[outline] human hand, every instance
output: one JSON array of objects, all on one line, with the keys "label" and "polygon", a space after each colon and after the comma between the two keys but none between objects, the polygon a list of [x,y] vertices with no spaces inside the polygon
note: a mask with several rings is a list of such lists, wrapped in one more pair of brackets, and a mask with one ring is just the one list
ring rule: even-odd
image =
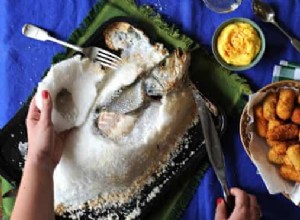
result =
[{"label": "human hand", "polygon": [[241,190],[237,188],[233,188],[230,190],[231,194],[235,197],[235,206],[233,211],[229,217],[228,219],[227,214],[226,205],[223,199],[217,201],[218,203],[216,209],[215,220],[226,220],[224,219],[233,220],[245,220],[243,219],[252,220],[256,220],[260,219],[261,212],[255,196],[248,194],[242,190]]},{"label": "human hand", "polygon": [[60,160],[63,150],[63,144],[64,134],[57,135],[54,131],[53,124],[51,120],[52,105],[52,100],[48,91],[44,90],[42,93],[42,97],[43,103],[41,111],[36,107],[35,96],[32,100],[30,104],[27,117],[26,122],[28,137],[28,146],[29,144],[28,152],[27,163],[32,163],[36,165],[40,166],[44,165],[52,171],[53,171],[56,166]]}]

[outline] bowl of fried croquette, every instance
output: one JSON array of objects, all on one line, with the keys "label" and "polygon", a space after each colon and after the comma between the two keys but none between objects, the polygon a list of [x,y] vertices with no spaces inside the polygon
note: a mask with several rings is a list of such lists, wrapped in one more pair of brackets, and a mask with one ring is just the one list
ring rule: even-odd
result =
[{"label": "bowl of fried croquette", "polygon": [[215,31],[212,40],[212,51],[216,60],[224,67],[230,70],[236,71],[240,71],[248,69],[256,65],[261,59],[264,53],[265,49],[265,38],[263,33],[260,27],[256,23],[249,19],[245,18],[241,18],[232,18],[222,23]]},{"label": "bowl of fried croquette", "polygon": [[[257,163],[257,152],[254,152],[258,149],[262,155],[258,158],[264,158],[261,163],[265,163],[268,168],[272,167],[269,175],[276,175],[278,180],[294,184],[295,188],[300,182],[300,82],[288,80],[270,84],[257,91],[249,100],[242,113],[240,121],[240,135],[243,146],[249,157],[259,170],[265,169],[264,165]],[[264,174],[261,175],[267,187],[273,184],[268,181],[268,177],[264,180]],[[286,194],[282,191],[289,199],[290,194]],[[256,146],[253,148],[254,142]]]}]

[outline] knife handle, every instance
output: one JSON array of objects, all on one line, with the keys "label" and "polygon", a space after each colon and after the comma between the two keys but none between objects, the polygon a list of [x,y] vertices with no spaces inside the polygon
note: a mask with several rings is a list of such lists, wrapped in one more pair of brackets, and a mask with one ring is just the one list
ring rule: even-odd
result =
[{"label": "knife handle", "polygon": [[227,216],[229,217],[233,211],[235,206],[235,197],[233,195],[229,195],[229,197],[228,195],[225,201],[226,203],[227,212]]}]

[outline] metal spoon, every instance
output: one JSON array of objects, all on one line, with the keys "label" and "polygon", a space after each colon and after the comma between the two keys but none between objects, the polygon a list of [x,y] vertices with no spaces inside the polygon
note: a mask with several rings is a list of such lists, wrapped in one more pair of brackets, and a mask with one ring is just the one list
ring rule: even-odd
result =
[{"label": "metal spoon", "polygon": [[255,15],[265,22],[269,22],[273,24],[283,33],[288,37],[292,45],[296,48],[299,53],[300,51],[300,41],[299,41],[295,38],[290,36],[275,20],[275,13],[273,9],[270,5],[259,0],[253,0],[252,3],[252,8]]}]

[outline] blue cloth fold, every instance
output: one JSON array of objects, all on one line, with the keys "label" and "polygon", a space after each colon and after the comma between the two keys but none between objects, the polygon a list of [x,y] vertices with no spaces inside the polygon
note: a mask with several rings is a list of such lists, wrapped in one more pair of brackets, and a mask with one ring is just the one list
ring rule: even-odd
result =
[{"label": "blue cloth fold", "polygon": [[[36,1],[32,0],[20,1],[3,0],[0,9],[1,18],[0,23],[0,46],[1,50],[0,57],[0,104],[1,108],[0,115],[0,126],[3,127],[14,115],[36,86],[44,72],[50,66],[52,55],[64,50],[62,47],[50,42],[39,42],[22,36],[21,31],[23,24],[32,23],[51,31],[54,36],[63,39],[67,39],[73,29],[77,27],[97,0]],[[176,24],[183,32],[197,40],[211,52],[211,41],[214,31],[223,21],[233,17],[245,17],[254,20],[262,29],[266,38],[266,51],[261,61],[254,68],[238,73],[248,80],[254,91],[271,82],[273,67],[282,59],[300,62],[300,54],[292,46],[287,38],[275,27],[270,24],[260,22],[254,16],[251,10],[251,0],[244,0],[241,5],[236,11],[226,14],[218,14],[209,10],[201,0],[183,0],[179,1],[169,0],[136,0],[138,4],[148,4],[154,7],[168,22]],[[227,131],[222,141],[227,167],[230,186],[237,186],[257,196],[265,219],[280,220],[287,219],[292,220],[300,219],[300,209],[282,195],[269,195],[259,175],[257,175],[255,167],[246,154],[242,146],[239,135],[239,122],[238,117],[234,119],[230,119]],[[194,197],[186,211],[181,219],[214,219],[216,199],[222,196],[222,191],[213,172],[210,168],[205,175]],[[289,1],[265,0],[273,5],[277,14],[277,20],[292,34],[300,39],[300,31],[299,27],[300,21],[300,1],[293,0]]]}]

